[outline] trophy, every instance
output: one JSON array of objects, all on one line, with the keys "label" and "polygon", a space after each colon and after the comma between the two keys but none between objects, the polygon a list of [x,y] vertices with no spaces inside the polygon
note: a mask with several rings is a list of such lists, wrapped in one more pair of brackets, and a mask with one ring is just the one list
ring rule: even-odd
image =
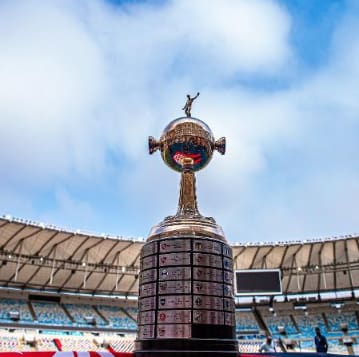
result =
[{"label": "trophy", "polygon": [[163,161],[171,168],[181,173],[180,193],[177,214],[167,217],[160,223],[152,228],[148,238],[141,251],[139,283],[138,318],[138,331],[135,346],[135,353],[137,357],[207,356],[218,357],[223,355],[236,356],[238,352],[238,345],[235,337],[235,308],[233,294],[233,270],[232,251],[226,240],[222,229],[212,217],[205,217],[200,214],[197,203],[195,173],[205,167],[211,160],[215,149],[221,154],[225,154],[226,142],[224,136],[216,141],[208,125],[201,120],[191,117],[191,107],[194,99],[198,98],[198,94],[192,98],[188,95],[184,108],[186,115],[170,122],[164,130],[159,140],[149,137],[149,154],[160,151]]}]

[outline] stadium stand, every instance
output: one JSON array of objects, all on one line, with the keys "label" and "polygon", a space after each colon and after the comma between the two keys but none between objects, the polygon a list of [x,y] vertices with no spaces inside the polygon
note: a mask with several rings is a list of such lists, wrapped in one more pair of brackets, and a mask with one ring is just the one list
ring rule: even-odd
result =
[{"label": "stadium stand", "polygon": [[355,311],[350,311],[344,312],[339,310],[337,311],[329,312],[325,313],[326,318],[328,322],[330,329],[330,331],[341,331],[343,324],[347,326],[348,330],[357,330],[359,329],[358,324],[358,320]]},{"label": "stadium stand", "polygon": [[298,331],[294,324],[293,320],[292,319],[292,315],[287,311],[280,311],[279,309],[279,311],[268,315],[264,317],[264,321],[265,320],[269,330],[272,335],[278,335],[282,333],[280,332],[284,332],[288,335],[294,335],[298,334]]},{"label": "stadium stand", "polygon": [[123,307],[124,312],[130,317],[133,319],[131,320],[137,321],[137,316],[138,310],[137,306],[136,308],[134,307]]},{"label": "stadium stand", "polygon": [[53,351],[57,350],[56,344],[54,342],[54,338],[48,337],[40,337],[36,339],[37,343],[36,345],[37,351]]},{"label": "stadium stand", "polygon": [[14,299],[0,299],[0,321],[7,322],[19,321],[24,322],[32,322],[33,320],[32,316],[30,312],[28,304],[26,301]]},{"label": "stadium stand", "polygon": [[[60,303],[48,302],[30,302],[39,317],[38,321],[28,319],[26,324],[37,327],[41,321],[50,328],[58,327],[61,322],[64,329],[52,332],[47,330],[46,336],[38,330],[27,330],[21,329],[22,321],[15,322],[7,318],[9,311],[13,311],[19,301],[22,306],[27,306],[27,301],[7,298],[0,300],[2,315],[6,317],[2,319],[3,325],[11,325],[8,329],[0,331],[1,340],[0,351],[33,351],[60,350],[64,351],[77,350],[86,350],[101,351],[110,349],[120,352],[129,352],[133,348],[136,326],[135,320],[137,309],[130,306],[124,307],[107,305],[73,304],[67,303],[63,304],[73,319],[73,324],[63,310]],[[359,340],[359,335],[356,300],[345,302],[344,312],[333,309],[330,303],[315,303],[307,304],[308,311],[295,311],[291,304],[276,304],[274,313],[269,311],[269,307],[264,305],[256,307],[258,318],[253,311],[236,311],[237,325],[237,332],[239,340],[239,350],[244,353],[250,353],[257,352],[264,338],[265,334],[269,333],[273,335],[280,351],[282,342],[285,348],[288,341],[296,342],[288,350],[306,352],[315,352],[313,338],[315,326],[319,326],[327,337],[332,353],[347,353],[347,348],[342,342],[345,335],[342,329],[343,325],[348,327],[347,335]],[[91,314],[100,322],[92,327],[98,329],[95,334],[90,333],[91,328],[83,317]],[[132,329],[132,337],[118,336],[108,330],[114,327],[119,331],[128,331]],[[110,325],[106,325],[104,320],[97,314],[97,310],[110,321]],[[264,329],[260,328],[257,319],[263,320]],[[66,331],[66,326],[71,326],[76,330]],[[356,340],[352,348],[359,350]],[[80,331],[84,327],[89,328],[88,332]],[[285,334],[277,328],[282,326]],[[292,306],[292,310],[287,307]],[[129,313],[133,318],[129,317]]]},{"label": "stadium stand", "polygon": [[5,334],[7,333],[3,333],[1,334],[0,343],[0,351],[4,352],[11,351],[16,351],[21,350],[21,349],[18,343],[18,339],[16,336],[10,335]]},{"label": "stadium stand", "polygon": [[117,307],[113,306],[109,306],[101,305],[102,306],[97,306],[98,311],[109,321],[111,326],[114,327],[122,329],[135,330],[137,329],[137,325],[133,318],[132,318],[126,314],[123,310]]},{"label": "stadium stand", "polygon": [[93,336],[89,336],[85,335],[86,336],[65,336],[61,338],[59,338],[61,351],[67,352],[68,351],[98,351],[102,350],[94,341],[94,340]]},{"label": "stadium stand", "polygon": [[[0,351],[39,351],[67,349],[128,352],[133,349],[136,330],[139,259],[143,241],[139,239],[88,234],[7,217],[0,217]],[[329,342],[329,351],[335,353],[349,353],[349,347],[342,343],[352,337],[352,353],[359,353],[359,319],[357,302],[359,298],[358,235],[290,242],[233,244],[234,269],[281,269],[283,293],[277,298],[250,296],[244,304],[240,297],[236,298],[237,333],[240,352],[257,352],[267,332],[273,335],[280,350],[314,352],[313,336],[315,327],[319,326]],[[295,308],[300,303],[306,308],[301,310]]]},{"label": "stadium stand", "polygon": [[244,341],[239,340],[239,352],[244,353],[258,353],[259,349],[263,342],[262,340]]},{"label": "stadium stand", "polygon": [[324,335],[328,335],[328,331],[325,323],[323,319],[323,315],[321,314],[316,313],[312,314],[307,314],[303,313],[302,315],[294,315],[295,320],[300,331],[300,332],[304,338],[311,338],[313,335],[313,327],[319,327],[321,331]]},{"label": "stadium stand", "polygon": [[46,302],[31,302],[32,306],[34,310],[36,318],[39,323],[51,325],[57,325],[64,326],[71,325],[72,322],[63,309],[58,303]]},{"label": "stadium stand", "polygon": [[64,306],[77,325],[81,326],[85,326],[92,325],[102,326],[106,325],[106,323],[98,314],[93,306],[86,304],[87,305],[71,304],[65,304]]},{"label": "stadium stand", "polygon": [[252,311],[248,311],[248,312],[244,311],[240,311],[236,310],[235,314],[236,318],[236,329],[237,333],[250,332],[254,333],[258,332],[260,328],[259,327],[254,315]]}]

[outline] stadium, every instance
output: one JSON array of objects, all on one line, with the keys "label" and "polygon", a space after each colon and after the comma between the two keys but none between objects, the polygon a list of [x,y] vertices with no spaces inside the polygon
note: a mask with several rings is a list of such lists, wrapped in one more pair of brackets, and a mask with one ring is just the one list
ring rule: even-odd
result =
[{"label": "stadium", "polygon": [[[140,250],[144,243],[142,239],[131,239],[119,236],[95,235],[79,231],[65,230],[57,227],[14,218],[7,215],[0,218],[0,278],[1,282],[0,299],[0,351],[105,351],[113,353],[133,351],[137,325],[137,308]],[[359,242],[356,234],[322,239],[268,243],[232,244],[234,265],[234,270],[280,269],[282,293],[275,295],[236,295],[236,331],[240,352],[257,352],[265,335],[272,334],[278,351],[295,352],[314,352],[315,348],[313,340],[314,327],[318,326],[327,338],[330,353],[359,354],[359,312],[358,308],[359,290]]]}]

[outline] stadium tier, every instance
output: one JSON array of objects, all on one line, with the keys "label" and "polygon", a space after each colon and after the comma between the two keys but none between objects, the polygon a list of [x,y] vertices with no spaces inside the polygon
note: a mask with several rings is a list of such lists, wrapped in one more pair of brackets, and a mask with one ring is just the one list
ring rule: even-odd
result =
[{"label": "stadium tier", "polygon": [[[119,352],[129,352],[133,345],[137,326],[135,321],[137,311],[136,307],[124,305],[120,306],[100,304],[95,298],[92,305],[87,302],[81,303],[73,303],[59,302],[32,301],[30,294],[27,300],[23,300],[7,298],[0,298],[0,331],[1,339],[0,350],[36,350],[41,351],[51,349],[66,351],[75,350],[89,350],[98,351],[112,349]],[[238,306],[236,313],[237,336],[239,341],[239,348],[241,352],[257,352],[265,335],[271,334],[277,342],[278,350],[303,351],[313,352],[315,350],[313,338],[314,334],[314,328],[318,326],[327,337],[330,344],[331,352],[342,353],[347,353],[347,348],[343,343],[343,338],[350,336],[354,340],[354,349],[359,349],[357,342],[359,338],[358,317],[358,308],[355,300],[349,300],[340,304],[340,310],[331,303],[307,303],[304,311],[295,309],[295,304],[286,302],[273,305],[257,304],[245,311]]]},{"label": "stadium tier", "polygon": [[[52,226],[6,217],[0,218],[0,351],[59,351],[80,350],[132,352],[136,331],[139,266],[139,254],[143,244],[142,239],[96,235],[75,231],[65,230]],[[240,351],[244,353],[257,352],[266,334],[272,334],[279,350],[296,351],[314,351],[314,327],[318,326],[328,339],[331,353],[348,353],[348,340],[352,346],[354,353],[359,353],[359,318],[357,301],[359,297],[358,236],[345,236],[306,241],[247,244],[232,244],[234,268],[239,270],[271,268],[281,270],[282,295],[274,296],[236,296],[236,330]]]},{"label": "stadium tier", "polygon": [[[98,305],[61,303],[57,302],[31,301],[27,301],[15,299],[3,298],[0,297],[0,322],[3,326],[10,325],[14,327],[21,326],[27,326],[58,327],[83,327],[90,328],[95,325],[97,328],[110,329],[116,328],[122,331],[130,331],[135,332],[137,327],[136,320],[136,313],[137,309],[134,307],[125,307]],[[131,316],[127,311],[131,311]],[[45,295],[42,299],[46,300]]]},{"label": "stadium tier", "polygon": [[254,333],[254,334],[259,332],[260,328],[258,324],[252,311],[246,312],[236,311],[236,329],[237,333],[245,332]]}]

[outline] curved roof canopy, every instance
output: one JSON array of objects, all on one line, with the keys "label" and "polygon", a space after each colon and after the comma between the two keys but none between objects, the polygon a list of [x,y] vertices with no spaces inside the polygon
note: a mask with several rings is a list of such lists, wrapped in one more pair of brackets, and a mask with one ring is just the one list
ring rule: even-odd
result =
[{"label": "curved roof canopy", "polygon": [[[138,291],[139,256],[143,240],[94,235],[62,230],[56,227],[4,217],[0,219],[0,286],[4,288],[38,289],[46,291],[88,293],[86,294],[137,295]],[[345,236],[312,241],[272,243],[244,244],[233,245],[234,269],[270,269],[279,268],[282,272],[282,285],[284,294],[297,294],[338,290],[352,290],[359,289],[359,236]]]}]

